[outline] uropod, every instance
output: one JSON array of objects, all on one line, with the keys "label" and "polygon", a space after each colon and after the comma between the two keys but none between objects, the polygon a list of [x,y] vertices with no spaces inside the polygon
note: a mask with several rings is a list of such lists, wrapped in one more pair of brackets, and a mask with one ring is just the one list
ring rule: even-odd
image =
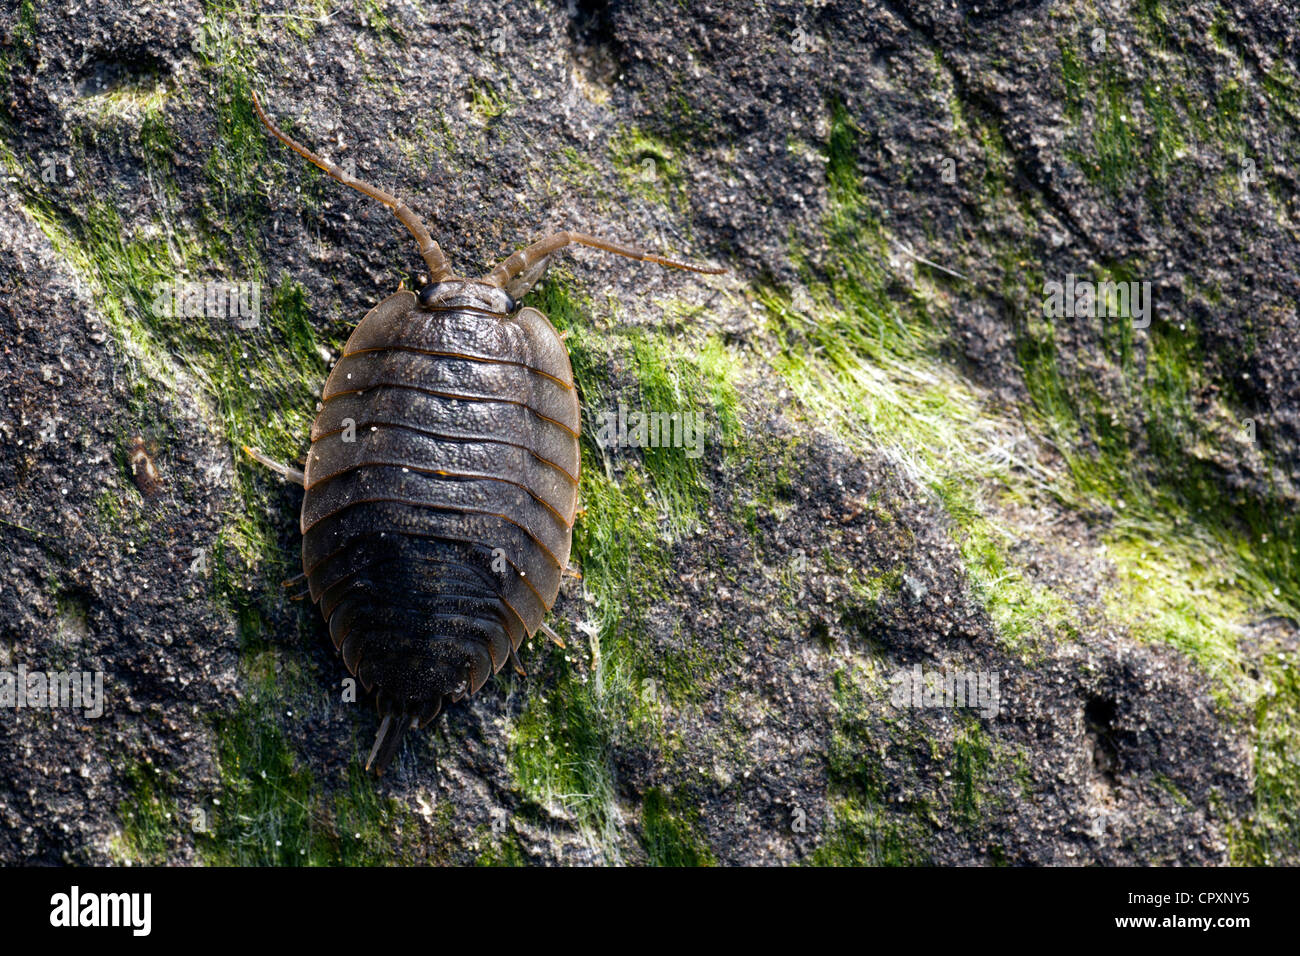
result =
[{"label": "uropod", "polygon": [[542,621],[555,602],[568,562],[578,497],[580,411],[568,353],[560,335],[542,313],[517,302],[543,275],[549,256],[573,243],[660,265],[713,275],[725,271],[684,263],[576,232],[560,231],[510,255],[480,278],[459,277],[419,217],[395,196],[369,185],[290,138],[268,118],[254,93],[254,111],[273,136],[334,179],[386,205],[417,240],[429,277],[418,294],[400,289],[373,308],[355,327],[325,384],[303,471],[270,460],[252,447],[246,453],[304,488],[301,510],[302,574],[347,668],[375,698],[381,723],[366,766],[380,774],[394,757],[406,729],[433,721],[444,705],[472,695],[509,661],[522,674],[517,649],[538,631],[554,636]]}]

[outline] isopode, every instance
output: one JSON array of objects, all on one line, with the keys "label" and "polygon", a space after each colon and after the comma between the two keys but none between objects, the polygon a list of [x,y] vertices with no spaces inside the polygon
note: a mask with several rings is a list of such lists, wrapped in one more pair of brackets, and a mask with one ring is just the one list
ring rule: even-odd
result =
[{"label": "isopode", "polygon": [[446,703],[474,693],[509,661],[523,674],[516,650],[539,630],[555,637],[542,621],[555,602],[569,557],[579,481],[579,404],[566,348],[549,320],[536,309],[519,307],[518,300],[543,276],[550,255],[576,243],[659,265],[712,274],[725,271],[680,262],[576,232],[559,231],[516,252],[478,279],[459,278],[421,220],[398,198],[359,180],[289,137],[268,118],[254,93],[254,110],[271,135],[337,180],[386,205],[415,238],[430,275],[418,295],[400,290],[377,305],[357,325],[326,382],[304,471],[269,460],[254,448],[247,453],[304,488],[301,516],[303,574],[347,668],[375,697],[381,723],[366,766],[380,774],[394,757],[406,729],[432,721]]}]

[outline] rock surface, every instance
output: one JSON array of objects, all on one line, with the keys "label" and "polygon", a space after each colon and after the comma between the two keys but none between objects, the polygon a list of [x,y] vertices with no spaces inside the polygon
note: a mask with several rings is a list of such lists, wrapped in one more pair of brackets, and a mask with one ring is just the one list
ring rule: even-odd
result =
[{"label": "rock surface", "polygon": [[[49,708],[0,709],[0,861],[50,863],[1211,864],[1300,862],[1300,575],[1295,516],[1300,463],[1300,327],[1297,323],[1298,26],[1284,3],[1132,3],[548,3],[271,2],[257,15],[225,1],[135,4],[21,1],[0,11],[0,669],[102,673],[104,715]],[[386,210],[330,181],[264,134],[250,107],[253,89],[291,134],[410,203],[464,274],[479,274],[532,238],[567,227],[727,266],[726,277],[701,279],[583,250],[565,254],[529,300],[569,332],[586,431],[575,565],[550,620],[566,647],[531,642],[524,678],[502,675],[408,744],[379,782],[360,771],[377,722],[364,697],[353,703],[318,611],[278,585],[298,571],[297,491],[246,460],[241,445],[300,459],[325,375],[354,323],[400,282],[418,283],[416,247]],[[619,408],[700,413],[709,427],[703,451],[601,445],[602,416]],[[1149,285],[1152,315],[1047,315],[1047,285],[1070,278]],[[998,681],[986,706],[918,706],[897,688],[916,671]],[[197,285],[259,292],[256,316],[163,308],[158,294]]]}]

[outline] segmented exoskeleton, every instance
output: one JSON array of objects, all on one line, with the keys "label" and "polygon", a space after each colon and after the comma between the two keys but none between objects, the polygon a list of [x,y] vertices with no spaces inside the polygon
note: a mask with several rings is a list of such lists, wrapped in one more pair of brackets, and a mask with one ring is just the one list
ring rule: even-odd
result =
[{"label": "segmented exoskeleton", "polygon": [[303,575],[349,671],[374,693],[382,721],[366,766],[380,772],[390,763],[408,726],[428,724],[444,706],[475,692],[509,660],[523,674],[516,652],[523,641],[546,627],[542,619],[554,604],[569,557],[579,481],[579,406],[568,355],[561,337],[542,313],[516,303],[542,276],[549,256],[574,242],[663,266],[715,274],[723,271],[683,263],[574,232],[558,232],[511,255],[479,279],[458,278],[420,219],[396,197],[362,182],[288,137],[268,118],[254,95],[257,116],[276,138],[335,179],[387,205],[416,238],[430,277],[418,295],[398,290],[367,314],[353,332],[325,385],[304,472],[270,461],[254,448],[247,453],[305,488],[301,514]]}]

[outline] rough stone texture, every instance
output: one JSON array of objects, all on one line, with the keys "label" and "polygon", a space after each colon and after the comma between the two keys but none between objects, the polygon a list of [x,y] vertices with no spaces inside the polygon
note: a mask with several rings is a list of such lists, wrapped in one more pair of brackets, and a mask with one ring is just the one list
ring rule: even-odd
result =
[{"label": "rough stone texture", "polygon": [[[390,803],[392,860],[469,862],[496,845],[536,864],[649,861],[645,794],[662,791],[716,863],[781,865],[810,859],[835,836],[834,803],[849,791],[869,798],[916,863],[1226,864],[1232,828],[1252,810],[1254,741],[1245,708],[1214,701],[1207,677],[1175,647],[1137,640],[1104,606],[1111,569],[1095,550],[1115,513],[1082,513],[1050,498],[999,513],[1026,533],[1012,551],[1026,575],[1074,601],[1078,635],[1011,652],[970,586],[948,513],[885,449],[852,442],[806,417],[774,374],[754,291],[808,281],[789,253],[828,254],[825,148],[837,99],[858,131],[857,168],[870,213],[901,244],[969,278],[944,287],[945,355],[994,404],[1029,401],[1017,350],[1044,277],[1125,262],[1153,284],[1163,321],[1194,320],[1205,359],[1197,402],[1256,418],[1268,457],[1205,452],[1223,485],[1293,505],[1300,464],[1295,119],[1260,91],[1270,70],[1296,77],[1296,19],[1283,3],[1170,5],[1162,51],[1142,18],[1161,5],[993,3],[714,2],[369,4],[268,4],[280,17],[253,18],[216,3],[5,3],[1,133],[9,159],[0,206],[0,647],[5,667],[102,669],[108,701],[101,720],[23,710],[0,713],[0,860],[51,863],[222,858],[187,822],[195,806],[218,815],[240,767],[221,764],[220,730],[250,705],[282,735],[336,845],[349,839],[330,809],[350,791],[376,722],[370,710],[336,703],[342,671],[314,608],[286,601],[277,581],[295,570],[297,495],[240,460],[221,392],[175,333],[135,343],[115,305],[149,293],[87,281],[87,207],[99,200],[117,209],[124,235],[217,237],[197,258],[176,239],[176,280],[287,276],[302,286],[316,339],[328,355],[366,310],[419,267],[413,244],[384,210],[318,176],[261,134],[240,153],[229,123],[248,119],[248,82],[291,132],[409,201],[463,272],[476,274],[526,241],[565,226],[728,265],[730,275],[706,282],[579,250],[567,266],[595,303],[616,299],[618,326],[717,335],[743,360],[740,410],[752,449],[791,449],[795,470],[750,534],[734,517],[754,495],[751,476],[710,453],[708,509],[696,531],[661,543],[671,586],[640,609],[653,652],[689,656],[693,693],[663,703],[654,735],[609,735],[603,750],[613,791],[601,833],[575,816],[574,803],[529,797],[512,764],[517,719],[575,668],[596,674],[599,648],[581,646],[592,608],[580,582],[567,583],[552,617],[571,638],[565,652],[532,644],[528,679],[493,682],[431,732],[413,736],[393,774],[368,786]],[[1158,60],[1184,69],[1187,96],[1213,99],[1231,77],[1246,91],[1230,145],[1216,151],[1191,145],[1161,184],[1144,165],[1112,191],[1086,174],[1058,67],[1060,37],[1084,51],[1100,23],[1121,70]],[[958,766],[965,716],[890,707],[887,675],[914,664],[998,672],[1003,712],[980,725],[991,747],[983,770]],[[1095,326],[1060,327],[1057,361],[1126,422],[1137,414]],[[233,584],[196,563],[249,508],[262,509],[280,554],[229,557]],[[146,852],[129,837],[145,774],[166,780],[160,834]],[[611,158],[629,129],[655,137],[657,167],[648,189]],[[1241,641],[1296,653],[1295,626],[1252,606]],[[305,397],[258,368],[245,376],[272,419]],[[611,364],[580,384],[586,393],[636,401],[635,373]],[[157,462],[162,491],[143,495],[127,461],[136,434]],[[848,570],[896,574],[896,587],[869,601]],[[1270,188],[1233,189],[1238,160],[1254,156]],[[160,155],[144,144],[149,113],[162,115],[173,144]],[[846,738],[870,778],[845,781],[834,756]],[[841,574],[815,563],[789,578],[790,556],[828,553]],[[1139,468],[1149,462],[1143,421],[1127,435]],[[706,306],[666,323],[663,300]],[[610,473],[623,481],[641,465],[623,452]],[[889,259],[905,286],[911,265],[897,248]],[[1004,190],[987,187],[995,165],[1010,170]],[[41,215],[72,240],[57,251]],[[276,339],[249,337],[236,348],[277,348]],[[941,179],[944,158],[955,159],[956,183]],[[839,692],[847,672],[861,707]]]},{"label": "rough stone texture", "polygon": [[[215,776],[203,717],[235,694],[236,633],[232,621],[206,598],[207,583],[190,572],[190,546],[204,546],[218,526],[221,485],[204,480],[214,465],[229,474],[230,458],[192,404],[161,398],[173,434],[163,476],[167,491],[147,504],[146,536],[106,533],[96,502],[136,497],[117,460],[121,409],[129,398],[105,324],[89,298],[52,251],[45,236],[26,218],[14,194],[6,193],[0,228],[4,235],[2,318],[8,363],[3,380],[5,462],[4,499],[3,651],[6,668],[102,670],[107,707],[99,719],[79,719],[76,711],[10,711],[3,726],[6,777],[2,839],[4,860],[49,863],[108,859],[123,782],[119,774],[128,763],[162,761],[201,788],[213,786]],[[210,493],[190,498],[177,489],[208,486]]]}]

